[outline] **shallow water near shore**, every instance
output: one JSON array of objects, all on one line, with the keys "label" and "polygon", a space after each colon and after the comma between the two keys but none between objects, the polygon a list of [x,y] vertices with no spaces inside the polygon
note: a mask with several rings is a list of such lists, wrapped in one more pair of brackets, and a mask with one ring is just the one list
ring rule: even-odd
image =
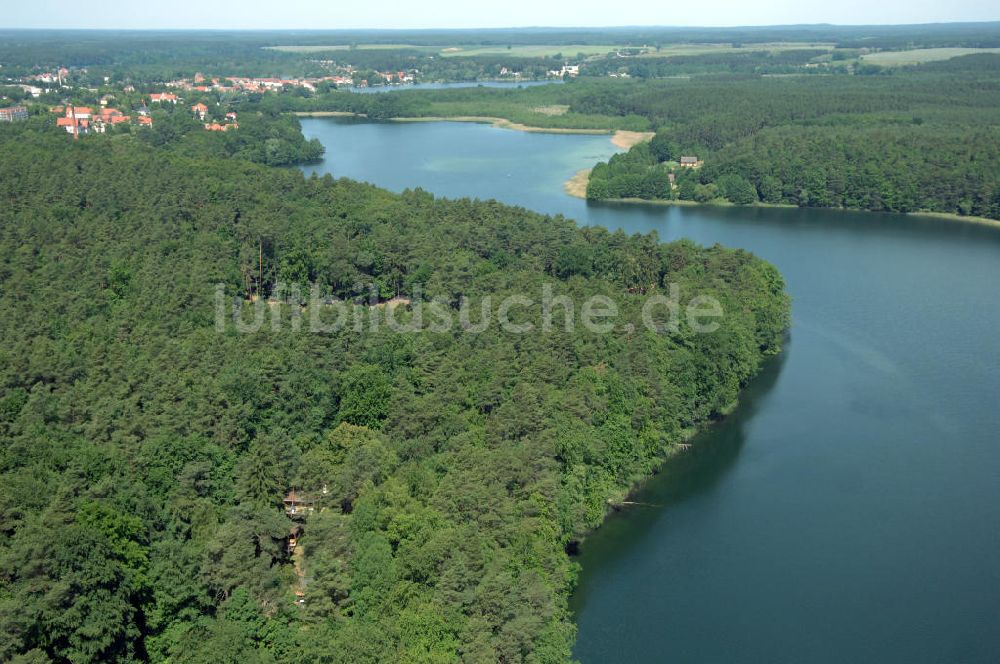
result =
[{"label": "shallow water near shore", "polygon": [[793,324],[784,354],[768,363],[730,417],[697,437],[691,449],[674,458],[638,492],[641,505],[613,515],[582,547],[583,574],[572,604],[579,630],[575,654],[582,662],[1000,662],[1000,422],[1000,228],[900,215],[810,209],[596,205],[565,195],[562,185],[575,173],[616,152],[608,136],[534,134],[466,123],[376,123],[306,118],[303,131],[326,145],[326,160],[303,170],[365,180],[396,191],[419,186],[441,196],[489,198],[630,233],[656,231],[663,240],[681,238],[745,248],[774,263],[786,278],[793,302]]}]

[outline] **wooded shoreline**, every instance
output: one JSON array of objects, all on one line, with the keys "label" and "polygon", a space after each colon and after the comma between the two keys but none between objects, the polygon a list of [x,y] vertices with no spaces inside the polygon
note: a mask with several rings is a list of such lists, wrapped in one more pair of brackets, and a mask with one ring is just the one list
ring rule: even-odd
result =
[{"label": "wooded shoreline", "polygon": [[[597,201],[602,203],[640,205],[671,206],[691,207],[700,206],[725,207],[770,208],[792,208],[797,209],[801,206],[785,204],[771,204],[758,202],[750,205],[739,205],[726,201],[718,201],[700,202],[691,200],[671,199],[660,199],[650,200],[634,198],[617,198]],[[984,217],[959,215],[959,214],[928,211],[902,213],[914,217],[935,218],[950,221],[954,221],[992,226],[1000,226],[1000,221]],[[586,200],[586,192],[590,173],[592,169],[587,168],[579,171],[572,177],[564,183],[563,187],[566,194],[573,197]],[[868,210],[857,208],[814,208],[828,210],[838,210],[852,212],[879,212],[874,210]]]}]

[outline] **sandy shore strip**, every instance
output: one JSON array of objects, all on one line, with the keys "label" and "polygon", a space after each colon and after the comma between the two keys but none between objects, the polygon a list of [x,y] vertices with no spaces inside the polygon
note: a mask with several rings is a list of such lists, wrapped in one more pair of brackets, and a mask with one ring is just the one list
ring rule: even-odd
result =
[{"label": "sandy shore strip", "polygon": [[917,211],[915,212],[904,213],[910,216],[929,218],[966,223],[971,223],[991,226],[1000,227],[1000,220],[993,219],[975,216],[965,216],[954,213],[950,213],[927,211]]},{"label": "sandy shore strip", "polygon": [[571,179],[564,183],[564,189],[567,194],[574,197],[585,199],[588,182],[591,169],[584,169],[577,172]]},{"label": "sandy shore strip", "polygon": [[340,111],[314,111],[310,112],[293,112],[292,115],[299,117],[363,117],[363,116],[352,112]]},{"label": "sandy shore strip", "polygon": [[[488,116],[425,116],[421,117],[392,117],[389,121],[404,123],[431,122],[467,122],[485,124],[501,128],[536,133],[597,135],[612,135],[612,141],[615,146],[626,150],[639,143],[652,138],[654,132],[637,132],[633,131],[590,128],[542,127],[516,123],[504,118]],[[315,111],[311,112],[294,112],[293,115],[300,117],[350,117],[365,118],[364,114],[341,111]]]},{"label": "sandy shore strip", "polygon": [[[620,149],[627,150],[638,144],[652,139],[654,132],[642,132],[622,130],[616,130],[613,135],[611,140],[614,145]],[[586,198],[586,192],[591,169],[584,169],[576,173],[571,179],[564,183],[564,190],[568,195],[579,198]]]},{"label": "sandy shore strip", "polygon": [[583,128],[543,127],[532,126],[513,122],[507,119],[487,116],[429,116],[425,117],[405,117],[391,118],[392,122],[466,122],[488,124],[495,127],[535,133],[572,134],[599,135],[612,134],[612,130]]},{"label": "sandy shore strip", "polygon": [[439,122],[446,121],[484,123],[496,127],[521,131],[537,133],[600,135],[612,134],[611,142],[617,147],[627,150],[638,144],[652,139],[654,132],[642,132],[623,130],[613,130],[586,128],[539,127],[514,122],[507,119],[487,116],[431,116],[427,117],[411,117],[392,118],[393,122]]},{"label": "sandy shore strip", "polygon": [[654,132],[642,132],[622,130],[617,130],[612,137],[612,143],[617,147],[627,150],[640,143],[651,140],[655,134]]},{"label": "sandy shore strip", "polygon": [[[550,127],[538,127],[513,122],[504,118],[485,116],[425,116],[421,117],[401,117],[389,118],[391,122],[409,123],[424,122],[466,122],[486,124],[502,128],[536,133],[573,134],[600,135],[613,134],[612,130],[605,129]],[[300,117],[347,117],[366,118],[364,114],[340,111],[315,111],[311,112],[294,112],[293,115]]]}]

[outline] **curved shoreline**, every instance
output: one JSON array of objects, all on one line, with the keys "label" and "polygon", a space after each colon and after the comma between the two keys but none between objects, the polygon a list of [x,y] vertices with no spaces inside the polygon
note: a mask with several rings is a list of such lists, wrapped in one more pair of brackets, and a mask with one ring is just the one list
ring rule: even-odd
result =
[{"label": "curved shoreline", "polygon": [[[574,600],[572,599],[573,595],[570,595],[570,601],[575,603],[570,606],[582,606],[586,601],[590,600],[592,605],[598,602],[593,601],[599,592],[597,588],[600,588],[600,581],[594,581],[594,579],[600,579],[602,574],[606,574],[608,567],[600,568],[595,562],[600,561],[600,557],[595,558],[591,559],[576,558],[576,563],[577,562],[584,566],[584,573],[592,580],[589,582],[590,588],[588,594],[582,596],[579,604],[576,604]],[[732,217],[727,221],[719,225],[723,226],[735,228],[737,233],[741,233],[748,230],[753,235],[757,235],[757,231],[762,230],[759,228],[755,229],[751,228],[740,228],[738,223],[732,223],[738,220],[739,217],[754,217],[760,214],[763,216],[767,216],[766,211],[758,212],[754,211],[747,215],[742,215],[738,213],[722,214],[717,215],[711,212],[713,208],[710,207],[700,211],[708,213],[708,216]],[[602,525],[597,528],[590,530],[583,534],[583,538],[587,538],[584,541],[582,538],[581,550],[585,551],[589,548],[592,547],[596,548],[599,544],[599,539],[602,535],[594,535],[597,531],[605,527],[603,526],[616,516],[612,514],[609,518],[605,518],[601,522]],[[934,224],[928,223],[923,226],[919,225],[919,224],[914,228],[918,230],[925,227],[939,228],[941,232],[938,237],[945,237],[949,235],[954,235],[957,231],[960,235],[962,230],[960,226],[953,229],[946,228],[944,224]],[[826,215],[813,215],[808,213],[800,216],[804,217],[820,217],[820,222],[814,225],[824,227],[829,223],[838,221],[836,214]],[[640,492],[641,488],[637,489],[633,485],[628,495],[633,495],[635,496],[630,498],[624,497],[615,497],[614,499],[624,502],[625,501],[641,501],[646,500]],[[604,217],[608,219],[622,217],[626,217],[631,216],[626,214],[629,210],[626,208],[621,208],[617,214],[612,208]],[[693,201],[661,201],[657,202],[653,202],[652,204],[669,205],[703,205]],[[843,226],[864,226],[864,218],[858,218],[852,221],[849,217],[843,217],[845,218],[838,220],[844,222]],[[740,442],[732,444],[735,449],[732,455],[734,459],[738,457],[740,448],[743,444],[743,436],[741,431],[738,437]],[[572,622],[582,630],[584,624],[581,620],[581,615],[574,610],[572,618]],[[586,588],[583,585],[585,576],[581,573],[580,580],[581,585],[574,588],[574,593],[579,592],[582,587],[584,592],[588,592]],[[549,182],[550,191],[553,191],[555,186],[558,184],[563,184],[560,178],[556,178],[554,182]],[[695,226],[690,223],[681,224],[681,231],[684,235],[690,233],[684,233],[684,228],[688,228],[689,230]],[[564,166],[563,167],[565,173],[564,177],[569,175],[575,169]],[[758,375],[751,382],[751,386],[759,381],[764,376]],[[581,159],[577,162],[579,166],[583,166],[589,160]],[[646,205],[650,204],[650,202],[640,201],[624,201],[627,202],[638,203]],[[740,399],[744,400],[745,391],[749,388],[745,388],[740,393]],[[871,220],[879,224],[882,218],[883,217],[875,217]],[[786,215],[790,218],[795,217],[795,218],[799,217],[799,213],[791,214]],[[672,483],[674,479],[661,474],[660,477],[665,478]],[[716,473],[720,476],[724,476],[726,471],[724,469]],[[607,146],[602,139],[594,142]],[[906,230],[904,219],[901,225],[902,226],[901,231]],[[604,225],[614,228],[615,226],[607,223],[609,222],[605,220]],[[648,480],[645,479],[636,485],[646,484]],[[671,449],[671,455],[674,459],[675,450]],[[775,233],[782,233],[781,229],[775,229]],[[502,140],[503,136],[498,134],[498,140]],[[885,217],[886,221],[891,221],[891,217]],[[789,229],[785,229],[783,233],[788,234]],[[709,232],[714,234],[714,229],[709,229]],[[725,466],[725,458],[720,465]],[[677,448],[676,453],[680,452],[682,448]],[[584,188],[587,180],[583,178]],[[585,209],[580,214],[587,214]],[[719,213],[724,213],[724,210],[718,210]],[[918,236],[923,234],[920,233],[913,233]],[[587,568],[591,570],[590,573],[586,572]],[[579,172],[575,175],[579,176],[581,172]],[[765,412],[773,412],[769,410],[765,410]],[[590,540],[593,538],[591,542],[587,542],[586,540]],[[586,174],[585,168],[582,173]],[[660,502],[658,501],[652,500],[651,502]],[[574,203],[574,207],[579,208]],[[796,235],[791,232],[791,236]],[[746,398],[746,402],[751,401]],[[613,537],[614,531],[612,531],[612,539]],[[810,245],[807,244],[804,246],[808,247]],[[574,651],[575,653],[579,653],[579,651]],[[557,198],[560,194],[556,194]],[[961,219],[966,221],[969,219]],[[809,224],[810,228],[813,224]],[[947,233],[950,229],[951,233]],[[782,237],[782,235],[778,235],[778,237]],[[722,241],[726,241],[724,237]],[[729,240],[730,244],[733,240]],[[680,457],[684,455],[676,455]],[[779,214],[778,217],[783,216]],[[744,450],[744,457],[746,453]],[[608,623],[613,625],[615,623]],[[654,212],[652,209],[650,212]]]},{"label": "curved shoreline", "polygon": [[297,117],[365,117],[365,115],[347,111],[310,111],[306,112],[300,111],[294,111],[290,114]]},{"label": "curved shoreline", "polygon": [[[411,123],[422,122],[468,122],[486,124],[500,128],[536,133],[598,135],[611,135],[612,144],[626,151],[640,142],[651,139],[654,133],[624,130],[573,128],[549,128],[525,125],[502,118],[487,116],[426,116],[422,117],[403,117],[389,118],[391,122]],[[671,206],[736,206],[732,202],[701,202],[675,199],[669,200],[650,200],[630,198],[617,199],[604,199],[600,201],[606,203]],[[931,218],[1000,227],[1000,220],[933,211],[903,212],[908,216]],[[586,190],[591,168],[579,170],[562,185],[566,195],[586,200]],[[366,118],[364,114],[342,111],[293,112],[296,117],[343,117]],[[798,208],[799,206],[788,204],[772,204],[756,203],[745,207],[777,207]],[[852,212],[880,212],[856,208],[817,208],[817,209],[840,210]]]},{"label": "curved shoreline", "polygon": [[[463,122],[485,124],[495,127],[533,133],[592,135],[611,135],[613,144],[617,147],[626,150],[641,142],[651,139],[655,132],[641,132],[629,130],[611,129],[556,127],[543,127],[514,122],[505,118],[489,116],[422,116],[418,117],[398,117],[388,118],[390,122],[408,123],[431,122]],[[296,117],[339,117],[368,118],[365,114],[343,111],[313,111],[311,112],[293,112]]]},{"label": "curved shoreline", "polygon": [[[534,133],[575,134],[598,135],[614,134],[624,130],[585,128],[549,127],[530,126],[503,118],[488,116],[418,116],[416,117],[396,117],[388,118],[389,122],[409,123],[428,122],[462,122],[486,124],[496,127]],[[312,112],[293,112],[296,117],[342,117],[367,118],[366,114],[343,111],[314,111]]]},{"label": "curved shoreline", "polygon": [[[726,201],[717,201],[702,203],[696,201],[676,199],[664,199],[650,200],[634,198],[616,198],[614,199],[602,199],[594,202],[618,204],[691,207],[699,206],[720,207],[775,208],[806,209],[796,205],[759,203],[747,205],[739,205]],[[1000,227],[1000,220],[974,216],[965,216],[953,213],[926,211],[901,213],[908,216],[938,219],[948,221]],[[586,200],[586,191],[591,169],[584,169],[579,171],[564,183],[563,187],[566,194],[573,197]],[[869,210],[858,208],[842,208],[829,207],[814,209],[869,213],[886,212],[877,210]]]},{"label": "curved shoreline", "polygon": [[428,122],[461,122],[487,124],[494,127],[534,133],[571,134],[596,135],[603,135],[612,134],[617,130],[605,129],[582,128],[551,127],[551,128],[526,125],[503,118],[487,116],[425,116],[421,117],[400,117],[390,118],[391,122],[407,123]]}]

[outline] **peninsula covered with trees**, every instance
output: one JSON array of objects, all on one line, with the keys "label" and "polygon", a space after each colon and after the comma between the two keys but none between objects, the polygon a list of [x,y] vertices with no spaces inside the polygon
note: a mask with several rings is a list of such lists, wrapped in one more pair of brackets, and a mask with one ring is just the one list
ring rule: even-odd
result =
[{"label": "peninsula covered with trees", "polygon": [[[395,195],[371,186],[251,163],[242,151],[186,154],[184,138],[159,144],[137,133],[89,135],[72,140],[52,125],[30,121],[0,127],[0,324],[0,658],[14,662],[563,662],[575,637],[566,603],[579,567],[565,551],[601,523],[607,510],[699,428],[728,410],[766,357],[778,351],[788,322],[788,301],[778,271],[745,252],[608,232],[486,201],[442,200],[418,190]],[[641,327],[602,334],[562,323],[560,306],[550,332],[517,335],[494,325],[475,335],[460,328],[402,333],[388,327],[295,329],[289,321],[331,301],[348,302],[366,317],[388,312],[384,300],[406,298],[392,313],[405,321],[432,300],[453,311],[461,299],[552,291],[575,300],[601,293],[633,320],[643,303],[637,292],[668,292],[667,283],[679,284],[685,299],[711,295],[725,310],[716,332],[696,335],[687,323],[658,333]],[[286,322],[243,334],[228,314],[218,319],[220,302],[251,322],[258,307]],[[296,305],[278,291],[278,283],[318,287],[320,303]],[[523,319],[542,326],[541,312],[524,308]]]}]

